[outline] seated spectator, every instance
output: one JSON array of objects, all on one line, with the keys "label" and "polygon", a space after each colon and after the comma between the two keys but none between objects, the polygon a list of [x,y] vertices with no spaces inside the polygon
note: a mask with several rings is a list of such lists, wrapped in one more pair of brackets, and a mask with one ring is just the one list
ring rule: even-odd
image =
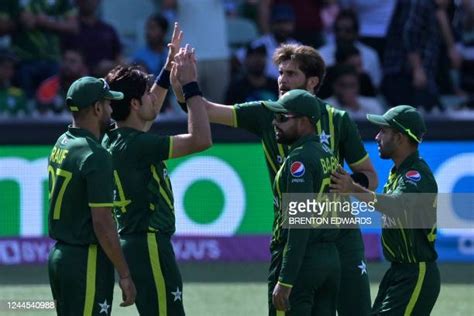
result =
[{"label": "seated spectator", "polygon": [[323,46],[318,50],[325,62],[327,67],[334,65],[336,61],[335,58],[335,54],[338,46],[343,45],[354,45],[359,50],[362,61],[362,66],[365,71],[370,77],[375,87],[379,87],[382,78],[381,67],[379,59],[376,51],[370,47],[362,43],[358,40],[359,22],[353,11],[349,10],[341,10],[334,24],[335,42],[329,43]]},{"label": "seated spectator", "polygon": [[7,18],[7,20],[15,23],[15,31],[11,33],[11,40],[12,48],[19,60],[18,70],[16,74],[18,82],[29,98],[33,97],[36,89],[43,80],[57,73],[60,56],[60,36],[75,34],[78,30],[78,26],[76,12],[69,0],[58,0],[54,1],[44,0],[37,0],[33,1],[12,1],[11,6],[7,7],[0,6],[0,10],[4,10],[0,14]]},{"label": "seated spectator", "polygon": [[36,111],[38,115],[55,114],[60,114],[67,109],[66,108],[64,102],[67,91],[72,82],[88,73],[83,56],[79,51],[69,49],[64,52],[60,67],[60,70],[58,74],[51,77],[42,82],[36,93]]},{"label": "seated spectator", "polygon": [[[291,36],[294,31],[295,25],[295,16],[292,7],[288,5],[274,5],[272,9],[271,22],[271,33],[268,33],[257,39],[251,42],[251,46],[256,47],[264,45],[266,49],[267,55],[265,74],[270,77],[276,80],[279,75],[278,69],[272,59],[274,51],[282,44],[298,44],[300,43],[291,37]],[[237,57],[242,64],[244,61],[247,49],[243,48],[236,52]]]},{"label": "seated spectator", "polygon": [[334,78],[334,70],[340,65],[351,65],[357,70],[361,96],[376,97],[376,90],[369,75],[365,71],[362,65],[362,61],[359,50],[353,44],[342,44],[337,46],[336,56],[336,65],[328,67],[326,77],[317,96],[321,98],[327,98],[333,94],[332,89]]},{"label": "seated spectator", "polygon": [[333,95],[325,101],[337,108],[347,111],[353,119],[364,119],[367,113],[382,114],[384,111],[379,102],[374,98],[361,96],[359,93],[359,84],[357,71],[353,66],[347,65],[339,65],[334,71],[335,75],[332,88],[333,92]]},{"label": "seated spectator", "polygon": [[144,66],[147,72],[157,75],[160,72],[166,61],[168,53],[167,43],[165,39],[169,25],[165,17],[159,14],[153,14],[148,19],[145,26],[145,30],[146,46],[138,49],[134,54],[132,60],[133,62]]},{"label": "seated spectator", "polygon": [[79,9],[79,33],[73,36],[62,37],[62,42],[63,50],[71,49],[80,50],[84,53],[85,62],[92,73],[96,72],[96,67],[103,61],[109,61],[115,63],[120,62],[122,49],[120,40],[115,29],[109,24],[100,19],[99,14],[99,10],[100,0],[75,0]]},{"label": "seated spectator", "polygon": [[242,75],[232,80],[227,92],[226,99],[226,104],[232,104],[260,100],[274,100],[278,99],[278,85],[276,80],[265,75],[265,66],[267,53],[265,46],[253,47],[249,45],[247,49],[246,57],[244,63],[244,70]]},{"label": "seated spectator", "polygon": [[20,89],[11,85],[11,81],[15,73],[15,64],[17,61],[16,57],[10,52],[6,50],[1,50],[0,53],[0,116],[18,117],[30,114],[27,99],[24,92]]}]

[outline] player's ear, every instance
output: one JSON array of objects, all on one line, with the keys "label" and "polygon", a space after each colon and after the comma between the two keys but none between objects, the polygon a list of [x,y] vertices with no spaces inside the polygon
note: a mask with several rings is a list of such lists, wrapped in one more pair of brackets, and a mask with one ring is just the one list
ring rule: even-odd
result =
[{"label": "player's ear", "polygon": [[99,116],[100,116],[100,115],[102,111],[102,105],[101,101],[96,101],[93,106],[93,110],[96,115]]},{"label": "player's ear", "polygon": [[130,102],[131,107],[136,110],[139,110],[140,106],[141,103],[139,99],[135,98],[132,98]]},{"label": "player's ear", "polygon": [[406,141],[405,136],[404,134],[400,132],[396,132],[395,135],[395,139],[396,143],[400,145],[401,144],[405,141]]},{"label": "player's ear", "polygon": [[319,77],[315,76],[310,76],[312,77],[308,77],[306,86],[306,90],[311,91],[315,91],[315,88],[320,84],[320,80]]}]

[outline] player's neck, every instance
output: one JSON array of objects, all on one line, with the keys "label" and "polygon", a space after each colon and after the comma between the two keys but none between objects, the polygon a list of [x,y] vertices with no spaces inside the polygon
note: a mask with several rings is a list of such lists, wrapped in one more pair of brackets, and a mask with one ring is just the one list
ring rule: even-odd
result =
[{"label": "player's neck", "polygon": [[100,129],[97,123],[97,122],[90,120],[73,120],[72,125],[73,128],[78,128],[86,130],[93,134],[98,140],[100,139],[101,135]]},{"label": "player's neck", "polygon": [[124,127],[136,129],[137,130],[144,131],[144,130],[146,123],[145,121],[141,120],[138,116],[134,115],[131,113],[126,120],[118,122],[117,121],[117,126],[120,128]]},{"label": "player's neck", "polygon": [[392,157],[392,159],[394,163],[396,168],[398,169],[403,162],[418,149],[414,148],[416,149],[410,148],[402,148],[404,149],[400,149],[396,152],[394,154]]}]

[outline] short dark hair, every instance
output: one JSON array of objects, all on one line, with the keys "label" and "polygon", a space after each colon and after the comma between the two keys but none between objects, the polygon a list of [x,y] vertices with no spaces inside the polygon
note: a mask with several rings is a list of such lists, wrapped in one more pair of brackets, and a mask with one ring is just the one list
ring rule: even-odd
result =
[{"label": "short dark hair", "polygon": [[147,74],[141,70],[140,66],[125,66],[119,65],[112,69],[107,75],[105,79],[109,85],[111,90],[119,91],[124,94],[124,98],[121,100],[111,100],[111,106],[113,111],[111,116],[116,121],[123,121],[128,118],[132,99],[136,99],[141,103],[141,98],[149,88],[149,78]]},{"label": "short dark hair", "polygon": [[168,30],[169,24],[168,20],[162,15],[157,13],[149,16],[148,21],[152,21],[158,24],[165,34]]},{"label": "short dark hair", "polygon": [[359,21],[357,16],[355,12],[351,9],[343,9],[338,14],[334,23],[334,28],[337,28],[338,21],[342,20],[343,19],[348,19],[352,20],[354,28],[354,29],[358,34],[359,30]]},{"label": "short dark hair", "polygon": [[285,44],[277,48],[273,56],[273,61],[275,65],[278,65],[285,61],[290,60],[297,62],[299,69],[304,73],[306,77],[312,77],[314,76],[319,78],[319,84],[315,88],[314,94],[316,93],[322,83],[325,76],[326,68],[325,63],[323,59],[317,50],[310,46],[295,44]]}]

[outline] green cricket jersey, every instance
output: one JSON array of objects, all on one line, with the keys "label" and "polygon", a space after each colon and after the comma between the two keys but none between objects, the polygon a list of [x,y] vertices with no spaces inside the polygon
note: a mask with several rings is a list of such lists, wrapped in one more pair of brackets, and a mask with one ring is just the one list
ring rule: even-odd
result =
[{"label": "green cricket jersey", "polygon": [[[333,152],[343,166],[344,159],[348,164],[353,165],[364,161],[368,156],[355,123],[350,118],[347,112],[336,109],[318,98],[321,103],[321,117],[317,124],[316,132],[319,136],[320,142],[327,145]],[[283,145],[276,142],[274,129],[272,125],[273,113],[267,110],[258,101],[234,105],[234,126],[245,129],[255,134],[261,138],[265,159],[272,183],[277,172],[288,153],[288,146]]]},{"label": "green cricket jersey", "polygon": [[171,235],[175,232],[175,225],[174,202],[171,184],[164,161],[170,158],[172,154],[172,138],[168,136],[160,136],[130,128],[117,128],[107,133],[103,140],[102,144],[111,154],[114,168],[113,175],[115,181],[114,210],[118,223],[120,234],[127,234],[139,232],[150,232],[157,231]]},{"label": "green cricket jersey", "polygon": [[[382,242],[384,255],[386,259],[392,262],[405,263],[430,262],[437,260],[437,253],[435,249],[436,229],[435,216],[427,216],[427,214],[436,214],[436,203],[437,183],[427,163],[420,157],[418,151],[405,159],[398,169],[394,166],[391,170],[388,180],[384,187],[384,195],[377,195],[377,202],[374,206],[384,214],[385,223],[398,222],[397,228],[383,228],[382,233]],[[432,229],[398,229],[404,226],[407,220],[418,214],[432,221],[428,226]]]},{"label": "green cricket jersey", "polygon": [[93,229],[91,207],[113,207],[113,181],[112,164],[110,155],[100,144],[93,134],[83,129],[69,127],[67,132],[59,137],[48,159],[49,191],[49,198],[50,204],[48,217],[49,221],[49,234],[51,238],[70,244],[79,245],[97,244],[97,239]]},{"label": "green cricket jersey", "polygon": [[306,252],[314,243],[331,242],[337,239],[338,231],[334,229],[287,229],[283,228],[283,215],[282,197],[284,193],[329,193],[330,176],[332,171],[337,169],[338,161],[327,146],[319,144],[319,136],[311,135],[302,138],[292,145],[286,158],[278,171],[273,184],[274,204],[274,215],[273,231],[271,249],[284,249],[282,267],[280,272],[279,281],[285,284],[293,285]]}]

